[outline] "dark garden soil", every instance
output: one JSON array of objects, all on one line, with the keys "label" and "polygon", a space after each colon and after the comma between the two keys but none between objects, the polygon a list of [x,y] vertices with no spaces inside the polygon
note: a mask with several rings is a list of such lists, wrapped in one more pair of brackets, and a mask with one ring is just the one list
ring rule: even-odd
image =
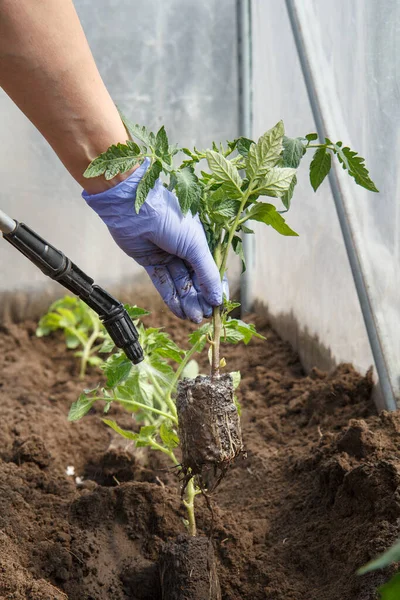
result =
[{"label": "dark garden soil", "polygon": [[[266,341],[256,340],[247,347],[230,347],[224,352],[231,370],[240,369],[244,375],[238,396],[243,408],[242,423],[247,459],[240,458],[212,497],[213,521],[202,497],[198,501],[198,527],[203,534],[211,534],[215,546],[223,600],[374,600],[376,587],[387,577],[387,572],[357,578],[355,570],[400,537],[400,414],[376,414],[370,397],[372,380],[359,376],[350,365],[342,365],[329,375],[316,370],[306,377],[295,353],[259,320],[258,327],[267,337]],[[76,359],[64,348],[60,336],[37,340],[34,323],[4,326],[0,330],[0,600],[161,600],[157,559],[166,542],[185,532],[178,485],[174,473],[158,457],[125,445],[100,420],[101,413],[94,410],[79,423],[67,423],[67,410],[82,389],[98,381],[99,373],[92,370],[83,385],[78,379]],[[160,310],[147,323],[166,325],[178,342],[186,338],[189,327]],[[123,427],[133,427],[129,416],[113,412]],[[81,484],[65,471],[72,465]]]}]

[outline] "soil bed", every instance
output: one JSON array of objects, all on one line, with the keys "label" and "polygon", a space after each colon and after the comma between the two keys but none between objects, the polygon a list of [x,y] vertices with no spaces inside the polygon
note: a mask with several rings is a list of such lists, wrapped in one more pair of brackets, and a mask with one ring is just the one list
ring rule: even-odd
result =
[{"label": "soil bed", "polygon": [[[400,537],[400,414],[376,414],[370,397],[371,379],[361,377],[348,365],[342,365],[329,375],[316,370],[306,377],[293,350],[259,320],[258,327],[268,340],[256,340],[249,345],[222,349],[230,369],[243,371],[238,397],[242,407],[242,432],[247,458],[239,458],[212,497],[213,511],[212,531],[223,600],[376,600],[375,587],[386,579],[384,572],[357,578],[355,570]],[[60,336],[40,340],[34,336],[35,323],[0,328],[0,392],[2,432],[0,440],[0,600],[161,600],[158,559],[166,543],[185,531],[176,476],[159,457],[125,445],[100,420],[101,413],[94,410],[79,423],[68,423],[65,415],[81,389],[99,381],[99,373],[91,371],[83,384],[79,382],[77,360],[65,350]],[[191,328],[160,309],[146,323],[167,326],[179,343]],[[206,536],[210,533],[211,517],[203,498],[198,499],[198,532]],[[132,419],[122,413],[114,414],[122,427],[132,427]],[[81,482],[65,472],[72,465]]]}]

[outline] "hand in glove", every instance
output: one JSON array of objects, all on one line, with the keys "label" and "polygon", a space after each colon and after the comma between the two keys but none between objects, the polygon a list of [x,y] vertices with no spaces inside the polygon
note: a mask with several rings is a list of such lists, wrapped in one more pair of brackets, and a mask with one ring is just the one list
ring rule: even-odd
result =
[{"label": "hand in glove", "polygon": [[198,217],[190,214],[183,216],[177,198],[163,186],[159,179],[148,195],[138,214],[134,208],[137,186],[151,162],[147,158],[143,164],[126,179],[112,188],[98,194],[90,195],[84,191],[82,195],[86,202],[103,220],[115,241],[124,252],[145,268],[151,279],[164,301],[175,315],[183,319],[187,318],[196,323],[200,323],[203,317],[211,317],[212,307],[222,304],[223,296],[222,286],[218,269],[208,247],[203,227]]}]

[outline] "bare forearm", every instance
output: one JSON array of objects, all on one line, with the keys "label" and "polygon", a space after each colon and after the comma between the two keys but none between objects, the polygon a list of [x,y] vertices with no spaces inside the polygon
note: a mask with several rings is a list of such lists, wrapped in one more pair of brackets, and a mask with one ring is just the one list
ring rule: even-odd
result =
[{"label": "bare forearm", "polygon": [[127,135],[117,110],[103,83],[94,61],[71,0],[0,0],[0,85],[46,138],[73,177],[92,194],[116,184],[116,180],[107,183],[103,178],[88,180],[81,176],[89,162],[112,144],[126,141]]}]

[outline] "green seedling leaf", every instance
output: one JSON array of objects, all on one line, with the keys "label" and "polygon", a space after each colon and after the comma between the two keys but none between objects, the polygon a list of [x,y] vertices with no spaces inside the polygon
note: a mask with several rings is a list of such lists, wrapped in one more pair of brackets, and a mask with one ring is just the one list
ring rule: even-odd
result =
[{"label": "green seedling leaf", "polygon": [[75,335],[74,331],[69,328],[65,328],[65,337],[66,345],[68,349],[75,349],[79,346],[80,342],[79,338]]},{"label": "green seedling leaf", "polygon": [[138,185],[136,194],[135,209],[137,213],[146,200],[149,192],[154,186],[162,170],[162,166],[159,161],[155,161],[147,170]]},{"label": "green seedling leaf", "polygon": [[100,366],[104,363],[103,359],[97,356],[92,356],[88,358],[88,364],[92,366]]},{"label": "green seedling leaf", "polygon": [[305,136],[305,138],[309,141],[307,142],[311,142],[314,141],[318,139],[318,134],[316,133],[310,133]]},{"label": "green seedling leaf", "polygon": [[378,588],[379,595],[381,600],[399,600],[400,596],[400,573],[395,574],[391,580],[382,586]]},{"label": "green seedling leaf", "polygon": [[306,152],[306,148],[304,144],[304,138],[296,137],[298,138],[291,138],[284,136],[283,139],[283,152],[282,154],[283,166],[297,169],[299,166],[302,158]]},{"label": "green seedling leaf", "polygon": [[178,436],[174,430],[170,422],[163,421],[160,427],[160,432],[159,430],[160,437],[165,446],[170,450],[174,449],[179,446],[180,441]]},{"label": "green seedling leaf", "polygon": [[281,200],[287,211],[283,211],[283,212],[287,212],[290,208],[292,198],[294,193],[294,189],[297,183],[297,177],[298,176],[294,175],[287,191],[285,192],[281,198]]},{"label": "green seedling leaf", "polygon": [[236,395],[234,395],[234,403],[238,412],[239,417],[240,417],[242,413],[242,409],[241,404],[240,404]]},{"label": "green seedling leaf", "polygon": [[348,171],[349,175],[353,177],[357,184],[372,192],[377,192],[379,191],[372,180],[370,179],[368,170],[365,166],[365,159],[352,150],[348,147],[341,148],[341,142],[338,142],[335,146],[335,151],[341,164],[342,164],[343,169]]},{"label": "green seedling leaf", "polygon": [[119,143],[110,147],[107,151],[101,154],[90,163],[83,175],[87,178],[98,177],[96,176],[104,175],[105,179],[109,180],[116,176],[119,173],[123,173],[127,171],[137,164],[140,153],[140,147],[135,143],[128,140],[126,144]]},{"label": "green seedling leaf", "polygon": [[198,352],[202,352],[200,351],[205,347],[206,343],[206,336],[211,333],[212,327],[211,323],[206,323],[203,325],[198,329],[189,335],[189,342],[192,346],[196,344],[200,339],[204,337],[203,343],[199,346]]},{"label": "green seedling leaf", "polygon": [[249,150],[252,144],[254,144],[254,141],[244,137],[240,137],[237,141],[236,149],[241,156],[246,157],[248,156]]},{"label": "green seedling leaf", "polygon": [[108,419],[103,418],[102,420],[105,424],[111,428],[117,433],[123,437],[130,440],[136,441],[138,438],[138,434],[128,430],[123,429],[120,427],[118,425],[115,421]]},{"label": "green seedling leaf", "polygon": [[377,558],[371,561],[361,568],[356,572],[360,575],[367,573],[374,570],[381,569],[387,567],[396,562],[400,562],[400,539],[397,542]]},{"label": "green seedling leaf", "polygon": [[98,351],[100,353],[108,353],[112,352],[115,347],[115,345],[113,341],[112,341],[110,337],[109,339],[105,339],[105,340]]},{"label": "green seedling leaf", "polygon": [[224,331],[221,335],[221,339],[228,342],[235,343],[242,341],[247,345],[249,343],[253,336],[261,339],[265,339],[265,337],[258,333],[255,328],[253,324],[246,323],[239,319],[232,319],[228,317],[228,318],[224,324]]},{"label": "green seedling leaf", "polygon": [[151,446],[154,441],[154,437],[157,432],[157,428],[154,426],[142,426],[137,436],[136,441],[136,446],[139,447]]},{"label": "green seedling leaf", "polygon": [[217,152],[209,150],[206,151],[206,156],[209,167],[217,181],[228,184],[229,191],[236,196],[241,196],[241,190],[242,180],[236,167],[228,160],[223,156]]},{"label": "green seedling leaf", "polygon": [[68,421],[76,421],[80,419],[89,412],[93,405],[95,401],[95,399],[88,397],[85,393],[81,393],[77,401],[72,404],[68,416]]},{"label": "green seedling leaf", "polygon": [[262,195],[276,197],[282,197],[287,192],[290,187],[292,180],[296,173],[296,170],[291,168],[281,168],[275,167],[268,172],[263,180],[259,182],[257,189],[257,195]]},{"label": "green seedling leaf", "polygon": [[227,299],[225,295],[224,296],[223,303],[224,309],[226,313],[230,313],[232,311],[236,308],[240,307],[242,305],[238,302],[232,301]]},{"label": "green seedling leaf", "polygon": [[176,194],[183,214],[186,215],[189,210],[193,207],[193,212],[198,212],[194,209],[199,206],[202,192],[202,188],[197,177],[191,168],[187,167],[179,171],[176,176]]},{"label": "green seedling leaf", "polygon": [[155,153],[161,158],[165,158],[165,156],[169,154],[169,147],[168,138],[164,126],[162,126],[159,130],[156,135],[155,148]]},{"label": "green seedling leaf", "polygon": [[330,171],[331,165],[331,154],[326,148],[322,147],[322,148],[317,149],[311,162],[310,167],[310,181],[314,191],[316,191]]},{"label": "green seedling leaf", "polygon": [[135,124],[122,114],[120,110],[119,111],[120,116],[130,136],[139,140],[143,143],[148,147],[153,148],[155,147],[156,139],[154,133],[150,132],[143,126]]},{"label": "green seedling leaf", "polygon": [[233,383],[233,388],[236,389],[239,387],[241,379],[241,376],[240,371],[233,371],[235,372],[231,372],[230,375],[232,377]]},{"label": "green seedling leaf", "polygon": [[108,358],[106,362],[103,367],[104,372],[107,379],[106,384],[107,388],[112,389],[118,385],[128,377],[132,368],[132,364],[130,360],[126,358],[125,354],[114,354]]},{"label": "green seedling leaf", "polygon": [[277,165],[280,160],[283,147],[284,126],[282,120],[260,137],[257,143],[251,145],[248,152],[247,165],[247,173],[250,178],[255,180],[265,177],[268,171]]},{"label": "green seedling leaf", "polygon": [[[222,222],[226,222],[227,219],[231,219],[236,217],[238,213],[240,206],[240,201],[227,198],[224,198],[214,203],[212,210],[212,214],[214,219],[221,216]],[[224,191],[222,189],[222,194],[225,195]]]},{"label": "green seedling leaf", "polygon": [[246,265],[245,258],[242,241],[240,237],[238,236],[234,236],[232,240],[232,245],[234,252],[238,255],[241,260],[242,264],[242,273],[244,273],[246,269]]},{"label": "green seedling leaf", "polygon": [[182,375],[182,379],[187,378],[191,379],[195,379],[199,374],[200,371],[198,362],[194,359],[191,359],[187,364],[183,370]]},{"label": "green seedling leaf", "polygon": [[137,320],[137,319],[150,314],[150,312],[142,308],[136,307],[138,306],[132,306],[128,304],[125,304],[124,307],[128,314],[132,320]]},{"label": "green seedling leaf", "polygon": [[273,205],[265,203],[258,203],[250,209],[246,214],[249,220],[259,221],[271,226],[279,233],[286,236],[298,236],[298,234],[291,229],[286,223],[283,217],[279,213]]}]

